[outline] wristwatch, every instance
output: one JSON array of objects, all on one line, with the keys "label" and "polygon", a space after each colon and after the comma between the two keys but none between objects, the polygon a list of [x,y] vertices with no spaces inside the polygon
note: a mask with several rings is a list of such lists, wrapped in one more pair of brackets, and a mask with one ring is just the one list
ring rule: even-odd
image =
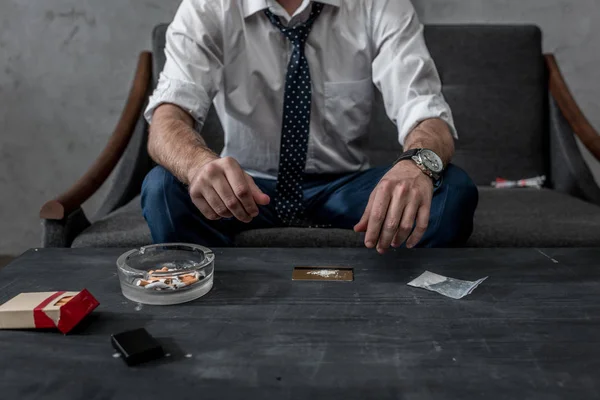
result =
[{"label": "wristwatch", "polygon": [[394,164],[395,165],[399,162],[405,160],[413,160],[419,168],[434,181],[438,181],[443,171],[443,162],[437,154],[431,150],[427,149],[412,149],[403,153]]}]

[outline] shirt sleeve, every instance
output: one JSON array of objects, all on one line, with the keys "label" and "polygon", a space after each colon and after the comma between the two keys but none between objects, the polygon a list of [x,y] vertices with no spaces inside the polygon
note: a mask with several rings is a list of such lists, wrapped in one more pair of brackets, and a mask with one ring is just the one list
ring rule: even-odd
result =
[{"label": "shirt sleeve", "polygon": [[376,87],[381,91],[387,113],[390,119],[397,125],[400,144],[404,144],[407,135],[422,121],[432,118],[440,118],[448,124],[453,136],[458,138],[451,111],[441,92],[441,82],[438,72],[425,43],[422,25],[419,21],[413,6],[409,0],[374,0],[371,9],[371,32],[375,55],[372,66],[373,80]]},{"label": "shirt sleeve", "polygon": [[204,0],[183,0],[172,22],[167,29],[165,51],[166,60],[164,68],[160,75],[156,89],[150,97],[148,106],[144,114],[146,119],[150,124],[154,112],[159,105],[166,103],[177,105],[187,112],[202,126],[211,104],[221,84],[223,65],[223,46],[221,24],[220,1]]}]

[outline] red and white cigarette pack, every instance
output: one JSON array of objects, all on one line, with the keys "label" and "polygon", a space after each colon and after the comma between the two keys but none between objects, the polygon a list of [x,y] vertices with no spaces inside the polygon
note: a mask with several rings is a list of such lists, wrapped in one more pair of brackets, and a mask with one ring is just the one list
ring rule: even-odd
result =
[{"label": "red and white cigarette pack", "polygon": [[21,293],[0,306],[0,329],[25,329],[56,328],[65,334],[72,330],[80,321],[97,307],[100,303],[85,289],[78,292],[67,292],[63,291],[51,292]]}]

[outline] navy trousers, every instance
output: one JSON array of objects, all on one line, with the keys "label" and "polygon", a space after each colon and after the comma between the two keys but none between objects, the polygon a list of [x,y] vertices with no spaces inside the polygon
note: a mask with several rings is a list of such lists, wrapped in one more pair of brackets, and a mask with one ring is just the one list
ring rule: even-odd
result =
[{"label": "navy trousers", "polygon": [[[273,204],[275,194],[276,180],[255,179],[257,186],[272,199],[268,206],[259,206],[259,215],[247,224],[233,218],[214,221],[207,220],[193,204],[186,187],[164,168],[157,166],[146,176],[142,189],[142,209],[155,243],[179,242],[194,243],[211,247],[233,246],[235,234],[244,230],[277,227],[281,226]],[[360,172],[340,175],[307,175],[304,180],[305,216],[316,225],[326,225],[336,228],[352,229],[360,219],[366,207],[370,194],[390,167],[379,167]],[[473,227],[473,217],[478,201],[477,188],[466,173],[458,167],[450,164],[443,175],[441,183],[434,191],[428,229],[417,247],[451,247],[463,245],[471,234]]]}]

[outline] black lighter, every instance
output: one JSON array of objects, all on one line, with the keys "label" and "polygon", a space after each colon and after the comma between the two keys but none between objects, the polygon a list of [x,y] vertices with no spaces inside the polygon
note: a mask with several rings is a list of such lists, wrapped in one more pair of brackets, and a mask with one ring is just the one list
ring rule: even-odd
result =
[{"label": "black lighter", "polygon": [[130,366],[142,363],[164,357],[164,350],[155,338],[154,338],[143,328],[128,331],[112,335],[111,340],[113,347],[119,352],[126,363]]}]

